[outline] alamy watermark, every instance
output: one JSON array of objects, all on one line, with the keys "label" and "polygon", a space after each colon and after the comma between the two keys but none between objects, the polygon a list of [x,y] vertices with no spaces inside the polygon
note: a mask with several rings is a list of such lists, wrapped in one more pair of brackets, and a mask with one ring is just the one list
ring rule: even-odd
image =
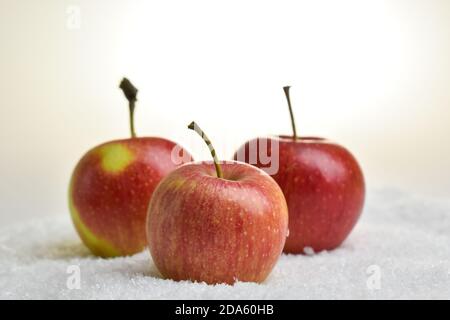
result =
[{"label": "alamy watermark", "polygon": [[81,271],[79,265],[69,265],[66,270],[66,273],[69,274],[66,281],[66,285],[69,290],[80,289],[81,289]]},{"label": "alamy watermark", "polygon": [[381,288],[381,277],[382,275],[380,266],[376,265],[371,265],[366,269],[366,273],[368,276],[366,283],[367,289],[372,291],[375,290],[380,290]]},{"label": "alamy watermark", "polygon": [[[256,165],[270,175],[273,175],[277,173],[279,169],[279,142],[275,137],[274,139],[268,138],[259,138],[247,142],[245,148],[241,148],[235,155],[235,160],[248,163],[252,165]],[[177,145],[172,149],[171,158],[172,162],[176,165],[180,165],[191,160],[188,154],[184,153],[182,147]],[[221,160],[221,163],[229,163],[232,161]]]},{"label": "alamy watermark", "polygon": [[76,5],[70,5],[66,7],[66,28],[69,30],[79,30],[81,27],[81,10],[80,6]]}]

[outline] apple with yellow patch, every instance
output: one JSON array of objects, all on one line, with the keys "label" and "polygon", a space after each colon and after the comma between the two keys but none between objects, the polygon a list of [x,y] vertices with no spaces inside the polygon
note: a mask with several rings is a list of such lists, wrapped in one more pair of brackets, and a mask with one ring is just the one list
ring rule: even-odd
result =
[{"label": "apple with yellow patch", "polygon": [[76,229],[82,240],[93,254],[104,257],[110,257],[134,254],[143,250],[147,243],[145,224],[148,204],[157,183],[179,165],[192,160],[190,154],[180,146],[169,140],[155,137],[136,137],[134,129],[134,107],[138,90],[125,78],[121,83],[120,87],[129,101],[130,113],[131,138],[107,142],[96,147],[87,152],[77,164],[71,178],[69,190],[69,205],[72,218]]}]

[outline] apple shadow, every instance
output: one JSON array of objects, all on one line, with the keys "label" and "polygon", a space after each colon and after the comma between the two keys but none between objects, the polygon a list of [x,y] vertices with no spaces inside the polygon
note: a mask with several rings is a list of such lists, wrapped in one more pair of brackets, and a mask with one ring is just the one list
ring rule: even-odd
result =
[{"label": "apple shadow", "polygon": [[[112,263],[105,268],[112,268],[109,270],[115,270],[124,272],[128,272],[132,276],[153,278],[155,279],[166,280],[160,273],[150,257],[136,257],[134,260],[133,266],[124,270],[124,265],[127,266],[120,260],[130,258],[128,257],[103,258],[93,255],[87,247],[78,239],[65,239],[57,242],[48,243],[44,246],[36,246],[33,250],[32,258],[37,259],[42,259],[58,261],[74,259],[103,259]],[[138,255],[142,254],[142,252],[137,254]],[[143,252],[147,250],[146,248]]]},{"label": "apple shadow", "polygon": [[146,266],[148,267],[141,273],[140,274],[145,277],[149,277],[162,280],[166,280],[161,274],[156,267],[152,261],[150,264],[150,267]]},{"label": "apple shadow", "polygon": [[72,239],[68,239],[59,242],[51,243],[43,247],[39,247],[35,248],[33,256],[40,259],[59,260],[65,260],[69,259],[89,257],[94,257],[90,252],[84,245],[81,241]]}]

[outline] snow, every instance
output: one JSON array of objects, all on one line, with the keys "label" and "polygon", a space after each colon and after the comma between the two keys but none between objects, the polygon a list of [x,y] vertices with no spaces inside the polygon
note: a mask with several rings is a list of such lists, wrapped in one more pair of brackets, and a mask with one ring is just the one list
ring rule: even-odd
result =
[{"label": "snow", "polygon": [[[439,200],[415,196],[394,190],[382,189],[369,192],[363,217],[342,247],[333,251],[304,255],[283,255],[267,280],[263,284],[237,283],[233,286],[225,285],[210,286],[203,283],[177,282],[162,279],[152,262],[148,250],[131,257],[102,259],[91,256],[74,231],[68,214],[32,221],[19,225],[3,227],[0,231],[0,299],[7,299],[407,299],[432,299],[437,298],[450,299],[450,199]],[[80,270],[80,289],[74,288],[74,270]]]}]

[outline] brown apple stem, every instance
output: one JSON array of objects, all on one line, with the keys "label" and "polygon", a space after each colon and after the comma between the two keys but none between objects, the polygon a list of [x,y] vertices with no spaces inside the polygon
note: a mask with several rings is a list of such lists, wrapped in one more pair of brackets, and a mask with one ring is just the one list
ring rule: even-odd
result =
[{"label": "brown apple stem", "polygon": [[201,128],[193,121],[188,125],[189,129],[193,130],[200,135],[207,145],[213,158],[214,163],[218,179],[219,178],[223,178],[223,174],[222,169],[220,165],[214,148],[211,142],[207,136]]},{"label": "brown apple stem", "polygon": [[137,100],[137,94],[138,90],[127,78],[123,78],[121,82],[119,87],[123,92],[125,96],[129,102],[130,125],[131,137],[134,138],[136,137],[135,129],[134,124],[134,117],[135,103]]},{"label": "brown apple stem", "polygon": [[290,114],[291,122],[293,133],[293,139],[294,141],[297,140],[297,136],[296,127],[295,123],[294,116],[291,104],[289,92],[290,86],[285,86],[284,88],[283,86],[284,93],[285,93],[288,104]]}]

